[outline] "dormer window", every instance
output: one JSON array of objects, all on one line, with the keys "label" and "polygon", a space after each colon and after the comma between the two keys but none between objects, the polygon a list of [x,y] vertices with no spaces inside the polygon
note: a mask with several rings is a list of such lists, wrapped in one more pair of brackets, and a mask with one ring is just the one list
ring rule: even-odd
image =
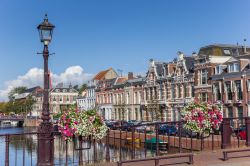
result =
[{"label": "dormer window", "polygon": [[228,67],[228,71],[231,72],[239,72],[240,71],[240,67],[238,63],[231,63],[233,64],[229,64]]},{"label": "dormer window", "polygon": [[215,74],[221,74],[222,72],[222,66],[218,65],[217,67],[216,65]]},{"label": "dormer window", "polygon": [[199,63],[201,63],[201,64],[206,62],[206,60],[205,59],[201,59],[200,58]]}]

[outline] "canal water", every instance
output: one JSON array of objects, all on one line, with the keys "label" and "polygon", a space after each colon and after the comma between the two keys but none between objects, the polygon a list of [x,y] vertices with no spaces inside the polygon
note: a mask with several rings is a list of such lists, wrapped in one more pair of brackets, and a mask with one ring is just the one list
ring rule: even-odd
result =
[{"label": "canal water", "polygon": [[[72,141],[66,144],[66,143],[60,136],[55,136],[54,145],[54,165],[64,165],[68,162],[68,165],[78,165],[80,159],[85,166],[90,164],[110,161],[113,162],[119,161],[121,151],[121,160],[127,160],[132,159],[132,145],[126,144],[126,142],[118,139],[109,138],[109,144],[107,144],[107,140],[96,141],[90,145],[88,142],[83,143],[83,148],[87,148],[84,150],[77,150],[79,143]],[[32,165],[36,165],[37,159],[37,135],[27,135],[25,136],[14,136],[10,137],[9,156],[10,166]],[[155,150],[146,148],[142,145],[135,145],[135,150],[134,155],[136,159],[155,156]],[[36,131],[36,128],[18,128],[0,128],[0,134],[12,134],[34,132]],[[5,137],[0,137],[0,165],[4,165],[5,159]],[[169,152],[164,153],[174,153],[178,151],[177,149],[171,148]]]}]

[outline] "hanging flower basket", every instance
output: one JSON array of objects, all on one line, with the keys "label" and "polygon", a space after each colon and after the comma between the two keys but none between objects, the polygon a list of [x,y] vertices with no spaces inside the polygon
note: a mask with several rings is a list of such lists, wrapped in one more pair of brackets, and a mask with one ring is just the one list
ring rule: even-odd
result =
[{"label": "hanging flower basket", "polygon": [[200,134],[201,135],[205,134],[210,133],[214,130],[219,130],[220,125],[222,122],[223,116],[222,111],[220,105],[218,105],[202,102],[201,103],[197,102],[191,102],[181,111],[182,119],[185,121],[184,128]]},{"label": "hanging flower basket", "polygon": [[58,127],[59,125],[59,130],[62,134],[64,136],[65,140],[71,140],[73,136],[78,136],[87,137],[91,136],[94,139],[100,140],[101,139],[106,136],[106,135],[108,128],[104,122],[102,117],[98,114],[96,110],[83,111],[73,110],[71,109],[60,114],[59,118]]}]

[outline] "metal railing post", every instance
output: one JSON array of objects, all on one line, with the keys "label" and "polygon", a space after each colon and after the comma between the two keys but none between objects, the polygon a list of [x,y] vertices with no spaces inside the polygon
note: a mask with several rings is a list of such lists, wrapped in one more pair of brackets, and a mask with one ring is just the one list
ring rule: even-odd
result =
[{"label": "metal railing post", "polygon": [[80,148],[79,155],[79,164],[81,165],[83,161],[82,157],[83,159],[82,154],[82,144],[83,140],[82,136],[80,136],[78,137],[79,143],[79,150]]},{"label": "metal railing post", "polygon": [[250,117],[246,117],[245,119],[246,129],[246,146],[250,146]]},{"label": "metal railing post", "polygon": [[179,153],[183,152],[182,151],[182,139],[181,141],[182,134],[181,136],[182,128],[182,123],[180,122],[178,122],[179,130]]},{"label": "metal railing post", "polygon": [[109,146],[109,139],[110,135],[109,131],[110,133],[109,129],[107,132],[106,141],[106,161],[110,162],[108,161],[110,161],[110,157]]},{"label": "metal railing post", "polygon": [[5,142],[6,146],[5,153],[5,166],[9,166],[9,137],[8,133],[5,137]]},{"label": "metal railing post", "polygon": [[156,132],[155,130],[156,134],[156,156],[160,155],[159,154],[159,132],[158,134],[159,124],[157,123],[155,124],[155,128]]},{"label": "metal railing post", "polygon": [[122,158],[122,148],[121,150],[122,144],[122,136],[121,127],[119,131],[120,131],[120,141],[119,145],[120,143],[119,150],[119,155],[120,153],[119,157],[119,161],[121,162]]},{"label": "metal railing post", "polygon": [[135,157],[135,129],[136,128],[132,127],[132,159],[136,158]]},{"label": "metal railing post", "polygon": [[65,153],[66,157],[66,166],[68,165],[68,141],[66,141],[66,155]]},{"label": "metal railing post", "polygon": [[232,133],[230,126],[230,118],[223,118],[222,124],[220,125],[222,125],[222,129],[221,140],[222,141],[221,144],[221,148],[224,149],[231,146],[231,131]]}]

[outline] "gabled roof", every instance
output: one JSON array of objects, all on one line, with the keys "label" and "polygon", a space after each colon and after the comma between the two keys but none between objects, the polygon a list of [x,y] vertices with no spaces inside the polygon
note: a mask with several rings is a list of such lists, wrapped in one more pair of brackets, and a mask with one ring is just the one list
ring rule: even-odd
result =
[{"label": "gabled roof", "polygon": [[[112,69],[114,68],[109,68],[109,69],[101,71],[97,74],[95,76],[92,80],[99,80],[97,81],[105,79],[107,79],[106,75],[107,76],[106,74],[111,71],[112,71],[116,74],[114,75],[118,75],[117,74],[115,70]],[[117,76],[113,76],[112,76],[113,78]],[[112,77],[108,78],[109,79]]]},{"label": "gabled roof", "polygon": [[140,77],[142,78],[137,78],[129,80],[127,80],[125,84],[126,86],[135,85],[142,85],[145,81],[146,78],[144,77]]},{"label": "gabled roof", "polygon": [[242,55],[234,57],[237,59],[249,59],[250,61],[250,54],[246,55]]},{"label": "gabled roof", "polygon": [[226,64],[234,62],[237,62],[240,61],[236,58],[234,57],[232,57],[223,64]]},{"label": "gabled roof", "polygon": [[25,93],[31,93],[38,89],[42,89],[41,88],[40,86],[35,86],[37,87],[31,87],[33,88],[26,89]]},{"label": "gabled roof", "polygon": [[109,69],[107,70],[100,71],[98,74],[97,73],[93,79],[94,80],[100,80],[104,78],[107,73],[108,73]]},{"label": "gabled roof", "polygon": [[126,80],[127,82],[127,78],[125,77],[118,77],[115,83],[116,84],[120,84],[125,82]]},{"label": "gabled roof", "polygon": [[61,88],[57,87],[56,88],[52,88],[50,91],[50,92],[61,93],[78,93],[78,91],[73,88],[69,88],[61,87],[63,88],[59,87]]},{"label": "gabled roof", "polygon": [[[206,48],[215,47],[230,48],[240,48],[245,47],[243,45],[239,45],[229,44],[224,44],[216,43],[214,44],[213,44],[202,47],[200,48]],[[245,48],[250,48],[248,46]]]}]

